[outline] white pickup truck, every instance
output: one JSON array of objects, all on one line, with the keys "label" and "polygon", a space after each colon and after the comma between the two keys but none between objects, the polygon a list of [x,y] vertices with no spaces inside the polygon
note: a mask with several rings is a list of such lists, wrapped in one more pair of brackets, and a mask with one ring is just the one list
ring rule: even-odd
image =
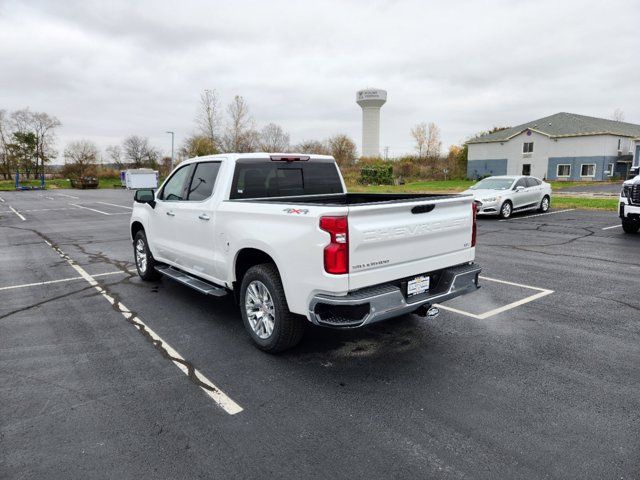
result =
[{"label": "white pickup truck", "polygon": [[474,263],[476,235],[476,208],[470,195],[396,194],[370,194],[348,193],[336,162],[332,157],[317,155],[251,153],[199,157],[181,163],[158,190],[137,190],[130,225],[137,271],[143,280],[155,280],[162,274],[209,295],[219,296],[234,293],[246,328],[257,347],[274,353],[293,346],[301,339],[307,318],[312,324],[337,328],[354,328],[411,312],[434,317],[438,311],[434,304],[476,290],[480,268]]},{"label": "white pickup truck", "polygon": [[637,233],[640,229],[640,174],[634,178],[624,182],[623,185],[619,200],[619,214],[624,232],[629,233]]}]

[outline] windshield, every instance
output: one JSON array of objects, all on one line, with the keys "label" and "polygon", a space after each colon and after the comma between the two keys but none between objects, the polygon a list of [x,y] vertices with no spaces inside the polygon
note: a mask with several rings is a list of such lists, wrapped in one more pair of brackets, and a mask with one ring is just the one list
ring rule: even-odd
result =
[{"label": "windshield", "polygon": [[506,190],[510,188],[513,182],[513,179],[503,178],[487,178],[482,180],[470,188],[472,190],[486,189],[497,190]]}]

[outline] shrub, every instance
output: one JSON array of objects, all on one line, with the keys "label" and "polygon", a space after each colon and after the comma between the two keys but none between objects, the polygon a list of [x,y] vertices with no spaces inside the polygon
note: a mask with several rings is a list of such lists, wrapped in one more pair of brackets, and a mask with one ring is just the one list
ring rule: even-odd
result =
[{"label": "shrub", "polygon": [[393,165],[391,162],[379,161],[375,163],[368,163],[362,166],[360,177],[360,183],[364,184],[387,185],[393,184]]}]

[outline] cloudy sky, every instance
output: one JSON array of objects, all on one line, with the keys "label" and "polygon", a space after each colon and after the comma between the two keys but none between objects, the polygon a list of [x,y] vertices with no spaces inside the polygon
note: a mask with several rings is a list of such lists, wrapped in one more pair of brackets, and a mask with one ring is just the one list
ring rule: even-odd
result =
[{"label": "cloudy sky", "polygon": [[25,107],[55,115],[64,123],[59,132],[59,151],[70,140],[88,138],[105,147],[133,133],[146,136],[167,154],[170,150],[170,136],[163,132],[174,129],[177,144],[193,130],[199,95],[203,89],[216,89],[225,105],[237,94],[245,97],[258,126],[274,121],[290,132],[293,143],[345,131],[360,145],[361,113],[354,99],[359,88],[376,87],[388,90],[388,101],[382,110],[381,147],[388,146],[392,155],[412,151],[409,129],[418,122],[434,122],[441,128],[444,147],[463,141],[475,132],[497,125],[513,125],[561,111],[607,117],[617,108],[623,109],[626,121],[640,124],[640,4],[637,0],[581,1],[322,1],[116,1],[16,1],[0,0],[0,109],[14,110]]}]

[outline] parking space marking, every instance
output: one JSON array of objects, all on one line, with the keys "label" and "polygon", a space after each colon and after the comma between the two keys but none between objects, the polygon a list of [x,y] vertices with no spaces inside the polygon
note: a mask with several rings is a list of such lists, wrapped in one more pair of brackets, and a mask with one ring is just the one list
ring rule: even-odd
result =
[{"label": "parking space marking", "polygon": [[105,202],[95,202],[98,203],[111,206],[122,208],[130,210],[132,210],[132,207],[126,206],[124,206],[116,204]]},{"label": "parking space marking", "polygon": [[26,218],[22,215],[15,209],[11,206],[9,206],[9,209],[19,217],[22,221],[26,221]]},{"label": "parking space marking", "polygon": [[112,214],[88,207],[79,205],[77,204],[69,203],[69,205],[83,209],[90,210],[107,216],[112,215]]},{"label": "parking space marking", "polygon": [[0,198],[0,202],[3,203],[6,201],[1,197]]},{"label": "parking space marking", "polygon": [[548,295],[549,295],[555,292],[552,290],[521,284],[493,278],[480,276],[480,279],[503,284],[539,291],[535,294],[522,299],[480,314],[475,314],[443,305],[438,305],[438,307],[451,312],[456,313],[476,319],[483,320],[503,312],[510,310]]},{"label": "parking space marking", "polygon": [[622,225],[621,224],[617,224],[617,225],[606,227],[601,229],[603,230],[607,230],[617,228],[621,228]]},{"label": "parking space marking", "polygon": [[551,215],[573,211],[576,209],[563,209],[565,210],[561,210],[543,213],[531,215],[529,215],[521,217],[514,217],[507,219],[502,219],[498,221],[506,222],[504,221],[518,220],[536,217],[540,216]]},{"label": "parking space marking", "polygon": [[[60,283],[63,283],[83,279],[83,277],[77,276],[75,277],[71,277],[60,279],[47,281],[37,282],[25,284],[15,285],[0,287],[0,291],[16,289],[38,286]],[[124,274],[123,270],[114,271],[98,274],[94,274],[93,277],[100,277],[113,275],[120,274]]]},{"label": "parking space marking", "polygon": [[155,348],[161,350],[180,370],[203,390],[214,402],[230,415],[234,415],[242,412],[243,408],[228,396],[204,375],[183,357],[170,345],[137,316],[123,304],[115,299],[104,289],[100,286],[95,277],[89,274],[79,265],[58,247],[45,240],[45,243],[55,251],[86,281],[104,298],[122,314],[124,318],[140,332],[151,340]]},{"label": "parking space marking", "polygon": [[33,212],[52,211],[69,210],[73,210],[72,208],[64,207],[62,208],[56,208],[36,209],[31,209],[23,210],[23,212]]},{"label": "parking space marking", "polygon": [[47,196],[43,197],[49,200],[54,200],[54,198],[49,196]]},{"label": "parking space marking", "polygon": [[63,196],[76,199],[80,199],[80,197],[75,196],[62,193],[59,193],[56,195]]}]

